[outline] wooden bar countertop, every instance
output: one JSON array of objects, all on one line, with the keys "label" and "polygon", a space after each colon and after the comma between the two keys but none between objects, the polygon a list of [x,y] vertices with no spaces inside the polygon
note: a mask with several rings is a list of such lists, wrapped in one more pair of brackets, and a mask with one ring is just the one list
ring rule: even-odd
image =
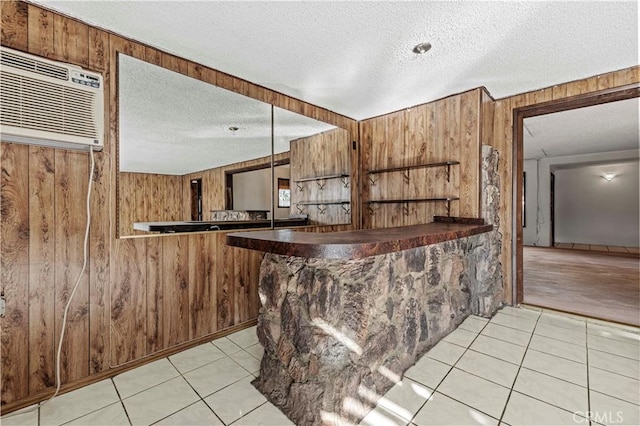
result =
[{"label": "wooden bar countertop", "polygon": [[237,233],[227,234],[227,245],[287,256],[334,259],[356,259],[385,254],[470,236],[491,231],[494,226],[484,224],[484,219],[466,218],[453,218],[436,216],[432,223],[400,227],[321,233],[300,232],[288,229]]}]

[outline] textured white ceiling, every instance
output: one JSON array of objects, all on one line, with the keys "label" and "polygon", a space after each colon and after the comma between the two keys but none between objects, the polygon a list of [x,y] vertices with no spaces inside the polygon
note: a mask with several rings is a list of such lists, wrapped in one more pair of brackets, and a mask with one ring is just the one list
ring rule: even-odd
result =
[{"label": "textured white ceiling", "polygon": [[[165,69],[125,55],[119,55],[119,101],[120,171],[180,175],[267,156],[271,154],[271,109],[270,105]],[[276,107],[274,113],[274,153],[288,151],[291,140],[325,131],[335,127]],[[229,127],[237,127],[238,131],[231,131]]]},{"label": "textured white ceiling", "polygon": [[[636,1],[504,1],[500,2],[458,1],[439,2],[425,1],[399,2],[347,1],[287,2],[201,1],[35,1],[41,4],[90,23],[356,119],[368,118],[483,85],[497,98],[586,77],[638,64],[638,5]],[[411,52],[412,47],[422,41],[432,42],[433,49],[422,57]]]},{"label": "textured white ceiling", "polygon": [[[483,85],[498,98],[638,64],[638,3],[634,1],[506,1],[502,2],[456,1],[440,2],[428,1],[392,2],[356,1],[280,2],[210,1],[34,1],[45,6],[109,30],[356,119],[365,119]],[[158,69],[151,71],[135,70],[123,84],[122,170],[181,174],[268,154],[268,106]],[[526,119],[534,138],[525,133],[525,158],[638,148],[637,102],[630,107],[606,105],[593,114],[587,109]],[[304,118],[281,110],[276,112],[276,152],[286,150],[289,139],[327,129],[310,123]],[[434,47],[422,57],[411,52],[413,45],[428,40]],[[158,73],[152,80],[135,73]],[[229,134],[229,125],[242,128],[235,134]]]},{"label": "textured white ceiling", "polygon": [[640,98],[634,98],[626,100],[528,118],[524,119],[524,159],[530,159],[615,151],[640,149]]}]

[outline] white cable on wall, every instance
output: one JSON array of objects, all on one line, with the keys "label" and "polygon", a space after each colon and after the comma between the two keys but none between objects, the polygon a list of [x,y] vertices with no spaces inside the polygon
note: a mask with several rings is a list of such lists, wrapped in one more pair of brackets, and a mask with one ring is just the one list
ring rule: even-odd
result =
[{"label": "white cable on wall", "polygon": [[93,177],[95,166],[95,162],[93,149],[90,149],[91,166],[89,174],[88,187],[86,201],[86,223],[83,248],[83,262],[82,267],[65,307],[63,317],[60,337],[56,355],[55,366],[56,388],[54,393],[50,398],[27,410],[20,410],[2,417],[8,418],[16,415],[23,414],[33,411],[41,407],[53,399],[58,395],[61,386],[60,373],[61,351],[65,332],[68,313],[71,303],[78,288],[87,265],[88,259],[88,246],[90,227],[91,214],[90,205],[90,198],[91,194]]},{"label": "white cable on wall", "polygon": [[91,165],[89,174],[88,187],[86,201],[86,223],[83,247],[83,262],[82,267],[65,307],[56,358],[56,366],[55,370],[56,376],[56,389],[54,395],[39,405],[41,406],[56,397],[59,392],[61,386],[60,373],[60,366],[61,352],[65,331],[68,312],[72,301],[84,273],[88,260],[88,242],[89,238],[91,214],[90,209],[90,199],[95,163],[94,154],[92,149],[90,151]]}]

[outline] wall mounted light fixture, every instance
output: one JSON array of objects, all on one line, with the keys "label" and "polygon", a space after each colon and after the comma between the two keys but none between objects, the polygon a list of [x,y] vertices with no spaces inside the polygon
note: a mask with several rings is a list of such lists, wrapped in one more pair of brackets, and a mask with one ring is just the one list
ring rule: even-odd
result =
[{"label": "wall mounted light fixture", "polygon": [[607,172],[603,174],[600,176],[608,182],[610,182],[618,176],[615,173],[611,172]]}]

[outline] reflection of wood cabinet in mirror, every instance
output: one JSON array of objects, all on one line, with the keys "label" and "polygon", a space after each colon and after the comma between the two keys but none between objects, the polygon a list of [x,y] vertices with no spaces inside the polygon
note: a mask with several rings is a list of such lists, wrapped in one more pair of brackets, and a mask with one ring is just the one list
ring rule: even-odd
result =
[{"label": "reflection of wood cabinet in mirror", "polygon": [[349,132],[343,129],[334,129],[323,133],[291,141],[291,180],[293,184],[291,188],[291,206],[296,209],[295,213],[308,214],[310,221],[315,224],[322,225],[329,225],[351,223],[351,186],[350,147]]}]

